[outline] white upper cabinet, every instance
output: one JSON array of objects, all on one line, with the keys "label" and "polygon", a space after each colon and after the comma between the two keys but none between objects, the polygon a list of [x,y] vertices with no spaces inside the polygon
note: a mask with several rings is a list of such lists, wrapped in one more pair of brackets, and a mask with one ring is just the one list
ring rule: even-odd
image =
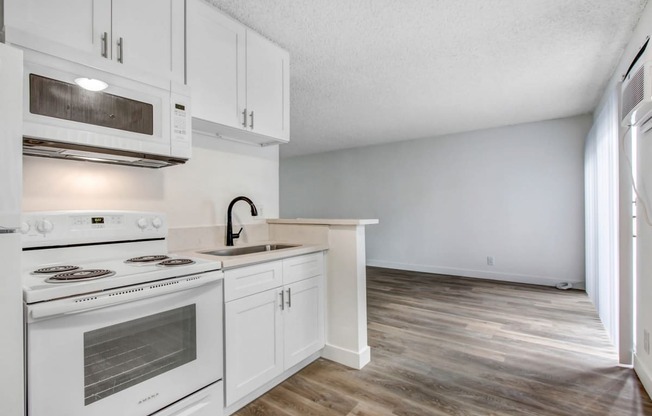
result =
[{"label": "white upper cabinet", "polygon": [[289,54],[255,32],[247,31],[246,57],[247,55],[246,76],[247,106],[249,127],[253,132],[289,141]]},{"label": "white upper cabinet", "polygon": [[183,0],[112,0],[112,57],[115,62],[122,63],[125,67],[136,68],[150,74],[157,74],[180,83],[184,82],[183,74],[184,10]]},{"label": "white upper cabinet", "polygon": [[192,91],[193,129],[235,140],[264,144],[289,141],[289,53],[201,0],[187,0],[186,31],[186,80]]},{"label": "white upper cabinet", "polygon": [[170,81],[184,83],[184,0],[5,0],[6,42],[96,68],[112,73],[170,89]]},{"label": "white upper cabinet", "polygon": [[217,122],[235,128],[243,128],[244,118],[243,112],[246,105],[245,77],[240,75],[245,70],[245,48],[246,28],[240,24],[216,11],[213,7],[200,0],[189,0],[187,4],[187,19],[188,25],[186,46],[187,72],[187,82],[192,88],[193,117],[208,121]]},{"label": "white upper cabinet", "polygon": [[58,56],[75,51],[84,54],[100,54],[102,46],[101,33],[110,33],[111,27],[111,0],[5,0],[5,23],[7,28],[6,41],[12,43],[32,49],[50,53]]}]

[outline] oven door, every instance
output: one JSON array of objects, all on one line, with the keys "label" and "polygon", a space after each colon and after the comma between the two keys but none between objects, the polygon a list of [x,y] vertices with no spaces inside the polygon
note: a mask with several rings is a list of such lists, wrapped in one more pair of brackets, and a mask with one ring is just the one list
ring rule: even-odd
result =
[{"label": "oven door", "polygon": [[212,272],[199,275],[150,283],[90,295],[27,306],[27,409],[30,416],[64,415],[69,416],[148,415],[185,397],[222,378],[222,287],[221,272]]}]

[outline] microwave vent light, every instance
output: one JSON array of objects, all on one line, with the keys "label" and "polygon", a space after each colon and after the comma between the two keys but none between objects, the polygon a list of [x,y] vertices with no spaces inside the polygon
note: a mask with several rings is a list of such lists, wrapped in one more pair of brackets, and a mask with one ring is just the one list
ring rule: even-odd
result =
[{"label": "microwave vent light", "polygon": [[79,86],[89,91],[97,92],[105,89],[109,86],[106,82],[96,79],[81,77],[75,79],[74,82]]}]

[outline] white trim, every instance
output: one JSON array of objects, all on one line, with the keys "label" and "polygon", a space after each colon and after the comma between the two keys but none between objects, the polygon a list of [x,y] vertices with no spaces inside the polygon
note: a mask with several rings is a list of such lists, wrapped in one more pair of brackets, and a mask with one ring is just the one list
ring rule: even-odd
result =
[{"label": "white trim", "polygon": [[335,346],[330,344],[326,344],[322,352],[322,357],[346,366],[356,369],[361,369],[371,361],[370,346],[365,346],[362,350],[358,352]]},{"label": "white trim", "polygon": [[585,284],[583,280],[566,280],[552,277],[523,274],[517,274],[501,272],[492,272],[481,270],[466,269],[426,265],[393,262],[373,259],[367,259],[367,265],[369,266],[412,271],[441,274],[494,280],[512,282],[550,286],[554,286],[560,283],[566,282],[571,283],[574,289],[584,290]]},{"label": "white trim", "polygon": [[652,375],[635,353],[634,354],[634,369],[638,377],[649,396],[652,397]]}]

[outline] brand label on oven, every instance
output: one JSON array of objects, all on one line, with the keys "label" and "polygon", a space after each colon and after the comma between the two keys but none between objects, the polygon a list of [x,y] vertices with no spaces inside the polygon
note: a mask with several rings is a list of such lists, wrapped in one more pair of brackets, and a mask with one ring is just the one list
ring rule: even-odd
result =
[{"label": "brand label on oven", "polygon": [[159,394],[158,392],[139,400],[138,405],[139,403],[139,405],[149,401],[156,398]]}]

